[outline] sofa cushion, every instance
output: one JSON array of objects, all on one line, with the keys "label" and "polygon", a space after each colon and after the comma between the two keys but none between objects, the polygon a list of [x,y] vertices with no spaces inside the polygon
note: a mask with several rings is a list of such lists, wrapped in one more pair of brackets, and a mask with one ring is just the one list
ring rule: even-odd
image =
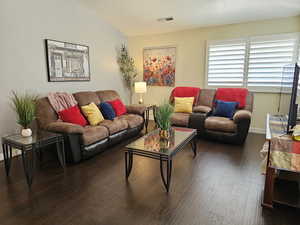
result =
[{"label": "sofa cushion", "polygon": [[218,88],[216,92],[215,99],[218,100],[229,102],[237,102],[237,108],[242,109],[245,107],[248,94],[248,89],[246,88]]},{"label": "sofa cushion", "polygon": [[82,115],[80,110],[78,106],[76,105],[74,106],[69,108],[61,111],[59,113],[60,118],[65,122],[66,122],[83,126],[86,126],[88,124],[86,120],[83,115]]},{"label": "sofa cushion", "polygon": [[225,132],[229,132],[233,133],[236,132],[237,128],[237,126],[234,122],[234,121],[228,118],[223,117],[211,116],[212,117],[207,117],[205,121],[205,128],[211,130]]},{"label": "sofa cushion", "polygon": [[116,115],[114,109],[113,110],[112,105],[107,102],[102,102],[102,104],[101,102],[99,106],[98,104],[98,106],[102,113],[105,119],[112,120],[116,117]]},{"label": "sofa cushion", "polygon": [[120,116],[127,113],[127,110],[125,106],[121,100],[120,99],[116,99],[112,101],[108,101],[108,103],[112,105],[112,107],[114,110],[116,114],[116,116]]},{"label": "sofa cushion", "polygon": [[87,91],[85,92],[78,92],[73,94],[74,97],[78,103],[79,106],[84,106],[90,104],[92,102],[93,102],[97,105],[100,104],[100,100],[96,93],[95,92]]},{"label": "sofa cushion", "polygon": [[98,125],[102,120],[103,122],[104,118],[98,107],[97,107],[95,103],[94,104],[93,102],[88,105],[84,106],[81,106],[81,109],[83,113],[89,122],[89,124],[93,126]]},{"label": "sofa cushion", "polygon": [[142,124],[144,121],[143,117],[139,115],[133,114],[127,114],[114,118],[117,120],[125,120],[128,124],[128,128],[134,128]]},{"label": "sofa cushion", "polygon": [[111,121],[113,120],[103,120],[99,125],[106,127],[109,131],[110,136],[111,135],[120,131],[124,130],[128,128],[128,124],[126,120],[116,119],[115,120]]},{"label": "sofa cushion", "polygon": [[84,145],[89,145],[106,138],[109,136],[109,132],[107,128],[103,126],[87,126],[83,128],[85,129],[84,130],[82,136],[83,141]]},{"label": "sofa cushion", "polygon": [[116,99],[120,99],[120,97],[118,93],[116,91],[112,90],[105,90],[101,91],[96,91],[96,93],[102,103],[103,102],[112,101]]},{"label": "sofa cushion", "polygon": [[211,111],[212,108],[208,106],[200,105],[193,107],[193,112],[207,113]]},{"label": "sofa cushion", "polygon": [[249,111],[252,112],[253,108],[254,95],[253,92],[248,92],[248,94],[246,100],[246,104],[244,109]]},{"label": "sofa cushion", "polygon": [[185,126],[187,127],[189,123],[189,119],[190,115],[189,113],[173,113],[171,117],[171,124],[177,126]]},{"label": "sofa cushion", "polygon": [[226,118],[232,119],[233,116],[238,104],[238,102],[230,102],[218,100],[216,100],[216,106],[213,112],[212,113],[213,116],[228,117]]},{"label": "sofa cushion", "polygon": [[172,91],[169,100],[172,105],[174,102],[174,98],[177,97],[194,97],[193,105],[194,105],[198,102],[199,94],[201,91],[201,89],[196,87],[175,87]]},{"label": "sofa cushion", "polygon": [[210,107],[214,106],[213,105],[213,103],[216,91],[212,89],[202,89],[200,95],[198,103],[198,105],[202,105]]},{"label": "sofa cushion", "polygon": [[192,113],[193,105],[194,101],[194,97],[175,97],[174,100],[174,112],[191,113]]}]

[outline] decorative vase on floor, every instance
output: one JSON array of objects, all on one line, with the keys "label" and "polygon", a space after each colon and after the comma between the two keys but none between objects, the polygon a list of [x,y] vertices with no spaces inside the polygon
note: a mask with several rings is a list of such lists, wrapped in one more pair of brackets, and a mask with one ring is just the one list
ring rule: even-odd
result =
[{"label": "decorative vase on floor", "polygon": [[24,137],[28,137],[32,136],[32,130],[29,128],[23,128],[21,131],[21,135]]}]

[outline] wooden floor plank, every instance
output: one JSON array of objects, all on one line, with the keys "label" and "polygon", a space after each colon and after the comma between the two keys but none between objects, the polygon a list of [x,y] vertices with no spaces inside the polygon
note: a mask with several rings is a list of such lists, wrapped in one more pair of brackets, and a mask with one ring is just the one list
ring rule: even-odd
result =
[{"label": "wooden floor plank", "polygon": [[126,182],[124,170],[124,143],[113,148],[91,159],[75,165],[68,165],[65,175],[56,161],[51,160],[38,170],[31,191],[28,190],[20,159],[14,158],[10,178],[6,179],[3,163],[0,163],[0,225],[82,225],[117,224],[144,225],[154,224],[159,225],[223,225],[299,225],[300,213],[294,209],[283,207],[279,207],[272,211],[262,209],[260,205],[263,182],[263,178],[260,174],[260,164],[259,151],[264,141],[264,136],[250,133],[244,146],[233,146],[202,140],[197,141],[198,153],[195,159],[189,145],[174,158],[170,194],[167,194],[161,181],[158,161],[148,158],[134,157],[133,169],[128,182]]}]

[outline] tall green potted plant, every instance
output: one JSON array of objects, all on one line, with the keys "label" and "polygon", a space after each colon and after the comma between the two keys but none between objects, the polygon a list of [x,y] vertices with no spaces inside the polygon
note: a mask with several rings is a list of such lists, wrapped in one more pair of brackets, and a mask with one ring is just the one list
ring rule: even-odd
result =
[{"label": "tall green potted plant", "polygon": [[129,55],[127,48],[125,44],[124,43],[118,51],[117,63],[118,63],[120,71],[126,86],[130,92],[130,102],[132,99],[132,89],[133,85],[138,73],[134,63],[134,59]]},{"label": "tall green potted plant", "polygon": [[157,125],[160,129],[160,136],[163,138],[169,138],[169,133],[171,125],[171,121],[170,120],[171,116],[174,111],[174,110],[173,106],[168,103],[163,103],[162,105],[158,106],[156,110],[155,111],[155,116]]},{"label": "tall green potted plant", "polygon": [[22,95],[21,95],[14,91],[13,90],[11,100],[12,104],[12,108],[13,108],[17,115],[17,123],[22,127],[21,134],[22,136],[27,137],[31,136],[32,135],[32,131],[29,126],[35,118],[36,108],[36,104],[37,96],[26,93]]}]

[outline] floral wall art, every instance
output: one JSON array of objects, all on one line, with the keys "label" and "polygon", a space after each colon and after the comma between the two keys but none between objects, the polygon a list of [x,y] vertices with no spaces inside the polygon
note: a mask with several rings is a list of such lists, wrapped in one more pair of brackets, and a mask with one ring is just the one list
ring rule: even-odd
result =
[{"label": "floral wall art", "polygon": [[158,48],[148,48],[144,49],[143,54],[143,78],[147,85],[154,86],[175,86],[176,58],[176,47],[162,47]]}]

